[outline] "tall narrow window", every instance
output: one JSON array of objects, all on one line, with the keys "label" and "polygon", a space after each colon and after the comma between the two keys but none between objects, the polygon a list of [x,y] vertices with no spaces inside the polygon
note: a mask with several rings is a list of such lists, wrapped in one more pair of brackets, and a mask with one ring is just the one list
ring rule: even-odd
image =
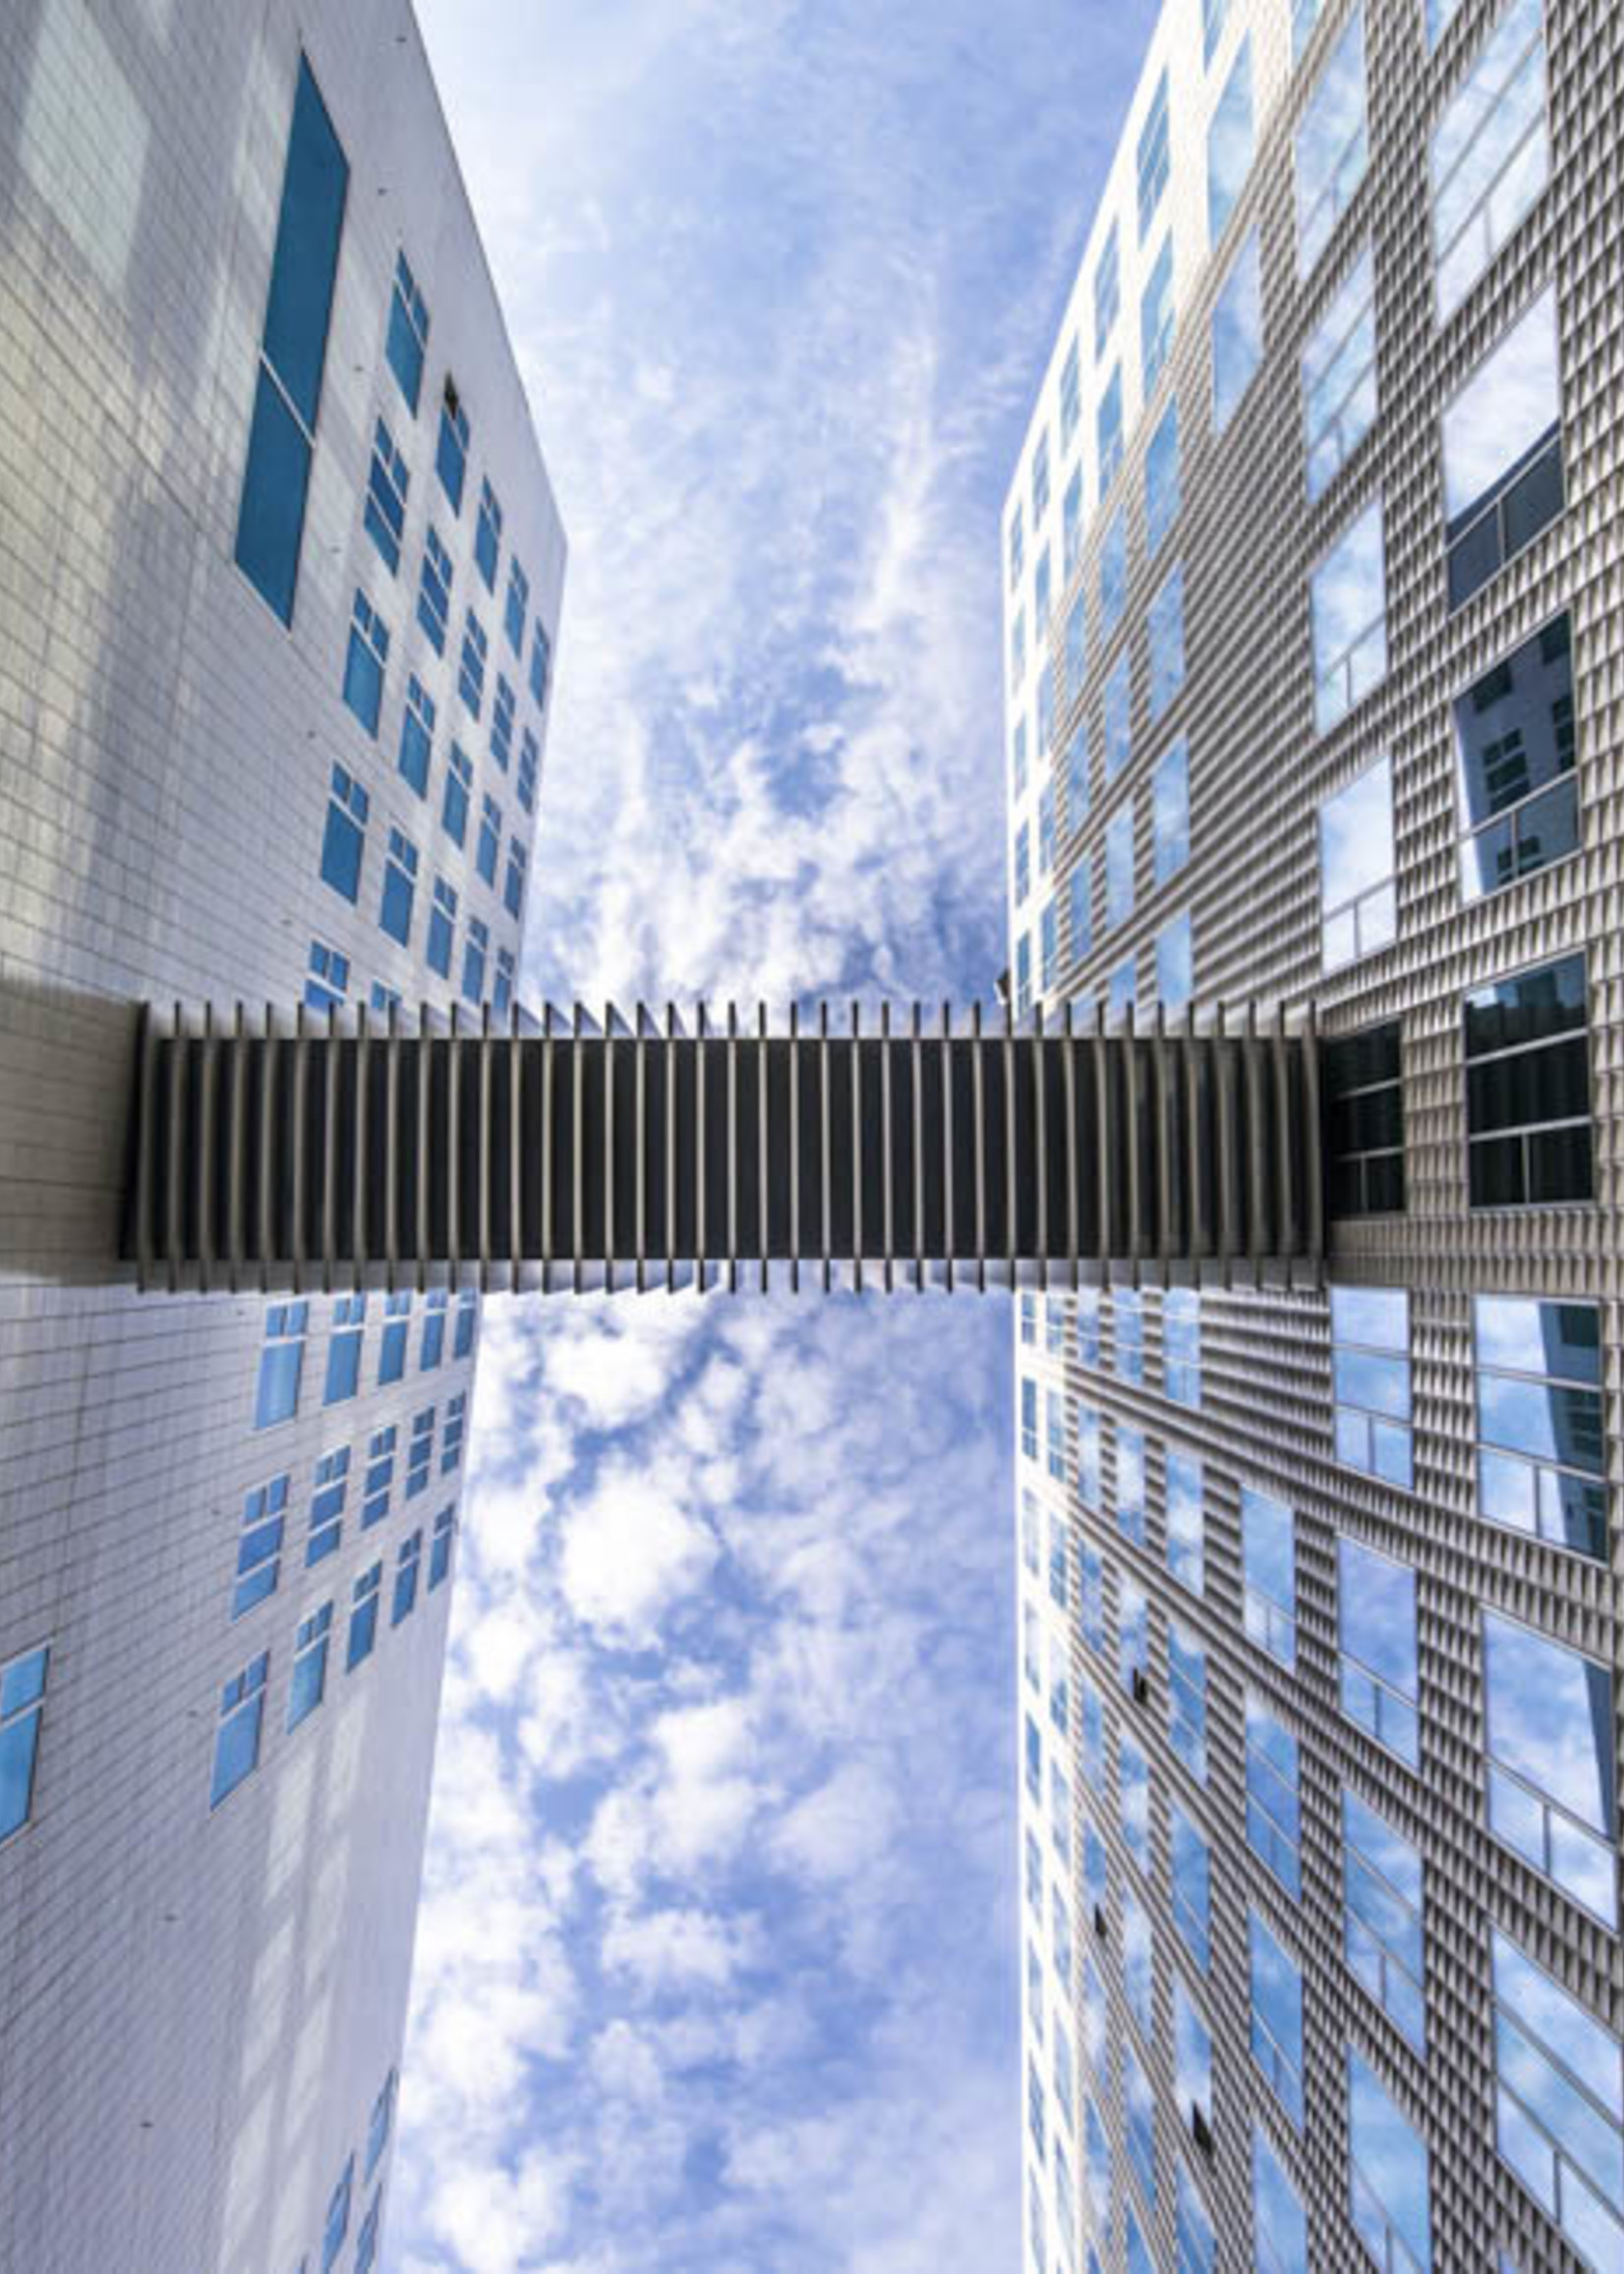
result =
[{"label": "tall narrow window", "polygon": [[1299,275],[1307,278],[1330,239],[1336,223],[1363,180],[1367,161],[1363,12],[1357,8],[1323,67],[1297,133],[1296,155]]},{"label": "tall narrow window", "polygon": [[277,1585],[290,1480],[286,1472],[252,1489],[245,1496],[231,1616],[234,1622],[275,1592]]},{"label": "tall narrow window", "polygon": [[1505,887],[1579,848],[1579,827],[1570,618],[1564,613],[1511,653],[1454,701],[1453,710],[1458,798],[1463,837],[1460,867],[1463,900],[1472,901]]},{"label": "tall narrow window", "polygon": [[1202,1972],[1207,1972],[1210,1959],[1210,1903],[1211,1860],[1209,1844],[1194,1821],[1175,1799],[1170,1809],[1172,1908],[1173,1925]]},{"label": "tall narrow window", "polygon": [[530,587],[528,577],[517,557],[510,557],[508,582],[504,606],[503,624],[505,637],[515,659],[522,659],[525,630],[528,615]]},{"label": "tall narrow window", "polygon": [[477,720],[481,715],[484,699],[486,667],[489,645],[488,634],[474,611],[470,609],[466,615],[464,636],[458,671],[458,691],[467,710]]},{"label": "tall narrow window", "polygon": [[434,1522],[428,1588],[433,1593],[446,1578],[449,1571],[456,1525],[456,1514],[454,1506],[447,1506],[439,1511]]},{"label": "tall narrow window", "polygon": [[1244,1487],[1241,1495],[1246,1632],[1252,1641],[1287,1667],[1295,1666],[1297,1629],[1294,1516],[1289,1506],[1250,1487]]},{"label": "tall narrow window", "polygon": [[1250,2040],[1253,2057],[1284,2110],[1301,2132],[1304,2123],[1303,1974],[1255,1908],[1248,1912],[1250,1967]]},{"label": "tall narrow window", "polygon": [[1264,341],[1259,232],[1254,228],[1241,242],[1212,311],[1213,420],[1215,432],[1222,434],[1247,394],[1262,361]]},{"label": "tall narrow window", "polygon": [[314,1474],[306,1555],[306,1567],[313,1567],[340,1546],[351,1451],[344,1445],[322,1455],[317,1463]]},{"label": "tall narrow window", "polygon": [[1134,904],[1134,805],[1131,797],[1110,820],[1106,833],[1106,924],[1108,929],[1115,928],[1132,915]]},{"label": "tall narrow window", "polygon": [[403,709],[398,764],[398,772],[420,798],[426,798],[432,763],[432,751],[436,713],[435,704],[416,674],[408,677],[406,700]]},{"label": "tall narrow window", "polygon": [[[1171,1289],[1165,1297],[1163,1308],[1163,1352],[1166,1394],[1171,1401],[1190,1409],[1198,1409],[1201,1401],[1200,1349],[1200,1294],[1194,1289]],[[1169,1455],[1169,1502],[1172,1497],[1172,1467],[1177,1456]]]},{"label": "tall narrow window", "polygon": [[1173,272],[1173,243],[1171,229],[1165,236],[1141,297],[1141,387],[1148,397],[1165,365],[1172,344],[1176,314]]},{"label": "tall narrow window", "polygon": [[1619,2039],[1500,1931],[1490,1927],[1496,2061],[1496,2146],[1501,2157],[1580,2254],[1598,2274],[1624,2264],[1624,2049]]},{"label": "tall narrow window", "polygon": [[1146,628],[1149,659],[1149,715],[1152,723],[1164,713],[1184,684],[1186,666],[1183,567],[1175,567],[1147,606]]},{"label": "tall narrow window", "polygon": [[297,1411],[309,1312],[308,1301],[272,1306],[266,1312],[263,1347],[259,1371],[255,1418],[255,1429],[262,1429],[292,1418]]},{"label": "tall narrow window", "polygon": [[1404,2274],[1428,2274],[1431,2264],[1429,2207],[1429,2168],[1427,2148],[1358,2050],[1347,2048],[1352,2218],[1357,2233],[1378,2266],[1405,2270]]},{"label": "tall narrow window", "polygon": [[333,291],[347,193],[348,164],[307,61],[300,57],[235,547],[236,563],[286,625],[292,623],[310,472],[321,391]]},{"label": "tall narrow window", "polygon": [[404,456],[395,444],[384,420],[377,420],[363,523],[391,575],[398,571],[410,476]]},{"label": "tall narrow window", "polygon": [[391,827],[378,919],[381,930],[403,947],[409,947],[419,859],[418,849],[402,832]]},{"label": "tall narrow window", "polygon": [[1254,132],[1249,44],[1249,35],[1242,40],[1209,127],[1207,145],[1207,185],[1209,240],[1214,247],[1222,236],[1244,187],[1253,157]]},{"label": "tall narrow window", "polygon": [[1398,928],[1391,760],[1385,757],[1320,805],[1318,816],[1322,968],[1332,971],[1393,944]]},{"label": "tall narrow window", "polygon": [[1258,2274],[1308,2274],[1307,2231],[1305,2209],[1261,2125],[1254,2120],[1252,2137],[1252,2206]]},{"label": "tall narrow window", "polygon": [[1120,1825],[1125,1844],[1142,1876],[1148,1881],[1150,1873],[1150,1804],[1148,1764],[1143,1750],[1124,1731],[1119,1742],[1119,1789]]},{"label": "tall narrow window", "polygon": [[49,1661],[49,1644],[42,1644],[14,1658],[0,1669],[0,1840],[6,1839],[28,1823],[31,1813],[37,1753]]},{"label": "tall narrow window", "polygon": [[1063,503],[1062,583],[1069,582],[1080,554],[1083,526],[1082,466],[1080,456],[1067,483]]},{"label": "tall narrow window", "polygon": [[1119,364],[1113,371],[1099,403],[1096,416],[1099,497],[1103,501],[1124,453],[1121,368]]},{"label": "tall narrow window", "polygon": [[1118,223],[1114,217],[1107,231],[1095,268],[1093,282],[1094,335],[1097,358],[1102,357],[1114,328],[1120,305],[1120,243]]},{"label": "tall narrow window", "polygon": [[1059,395],[1061,453],[1063,458],[1069,449],[1080,417],[1080,377],[1077,340],[1074,335],[1069,343],[1061,374]]},{"label": "tall narrow window", "polygon": [[332,766],[319,870],[321,880],[352,904],[358,901],[370,803],[367,792],[356,778],[342,766]]},{"label": "tall narrow window", "polygon": [[1481,1295],[1474,1301],[1479,1515],[1596,1560],[1607,1553],[1606,1445],[1603,1413],[1599,1312],[1595,1304]]},{"label": "tall narrow window", "polygon": [[1310,573],[1315,729],[1321,734],[1330,731],[1387,675],[1388,662],[1385,614],[1385,565],[1382,501],[1377,496],[1350,522]]},{"label": "tall narrow window", "polygon": [[1591,1108],[1586,965],[1582,954],[1472,992],[1465,1000],[1465,1030],[1470,1198],[1474,1207],[1588,1200],[1593,1191]]},{"label": "tall narrow window", "polygon": [[1168,75],[1165,67],[1158,81],[1137,139],[1136,167],[1138,234],[1141,246],[1146,243],[1168,181],[1170,166],[1169,98]]},{"label": "tall narrow window", "polygon": [[1177,2164],[1175,2214],[1176,2262],[1178,2274],[1214,2274],[1217,2260],[1216,2233],[1209,2214],[1183,2159]]},{"label": "tall narrow window", "polygon": [[435,653],[443,657],[447,635],[453,567],[449,554],[432,525],[426,529],[421,573],[418,620]]},{"label": "tall narrow window", "polygon": [[403,250],[397,256],[386,341],[386,358],[414,418],[418,410],[430,321],[427,306]]},{"label": "tall narrow window", "polygon": [[469,419],[450,375],[445,379],[436,447],[436,472],[453,515],[459,515],[463,495],[470,435]]},{"label": "tall narrow window", "polygon": [[1542,0],[1512,0],[1462,82],[1441,111],[1429,147],[1429,175],[1439,318],[1446,322],[1540,196],[1549,174]]},{"label": "tall narrow window", "polygon": [[1108,786],[1128,764],[1131,753],[1130,657],[1126,648],[1103,685],[1103,773]]},{"label": "tall narrow window", "polygon": [[476,527],[475,550],[476,564],[489,593],[494,593],[503,516],[499,501],[490,480],[482,481],[481,496]]},{"label": "tall narrow window", "polygon": [[343,700],[370,735],[376,738],[378,729],[384,674],[390,644],[387,626],[360,590],[354,596],[342,689]]},{"label": "tall narrow window", "polygon": [[1320,1052],[1326,1144],[1328,1212],[1333,1219],[1402,1210],[1405,1204],[1401,1021],[1395,1020],[1324,1043]]},{"label": "tall narrow window", "polygon": [[1421,2055],[1425,2055],[1425,2025],[1423,1992],[1422,1868],[1420,1852],[1349,1787],[1344,1787],[1342,1816],[1344,1864],[1345,1954],[1350,1971]]},{"label": "tall narrow window", "polygon": [[329,1602],[305,1619],[296,1630],[294,1659],[289,1687],[286,1726],[290,1732],[321,1703],[324,1692],[326,1662],[333,1607]]},{"label": "tall narrow window", "polygon": [[[1141,2187],[1147,2206],[1154,2207],[1156,2197],[1155,2108],[1154,2095],[1132,2041],[1123,2041],[1123,2097],[1129,2159]],[[1154,2274],[1154,2265],[1145,2252],[1141,2261],[1148,2274]]]},{"label": "tall narrow window", "polygon": [[457,893],[442,877],[435,880],[428,931],[426,954],[430,967],[448,981],[450,974],[454,929],[458,904]]},{"label": "tall narrow window", "polygon": [[1377,410],[1376,316],[1372,249],[1367,240],[1305,345],[1301,364],[1306,458],[1306,489],[1310,502],[1322,496],[1373,426]]},{"label": "tall narrow window", "polygon": [[325,1406],[345,1402],[356,1395],[359,1384],[361,1352],[364,1337],[367,1296],[363,1293],[334,1298],[323,1399]]},{"label": "tall narrow window", "polygon": [[1419,1682],[1415,1570],[1345,1537],[1338,1540],[1339,1677],[1342,1712],[1370,1737],[1413,1769],[1419,1765]]},{"label": "tall narrow window", "polygon": [[1160,885],[1170,881],[1188,862],[1189,848],[1189,759],[1187,741],[1181,736],[1157,763],[1152,780],[1152,810],[1155,882]]},{"label": "tall narrow window", "polygon": [[1609,1927],[1618,1925],[1613,1681],[1606,1666],[1494,1612],[1483,1612],[1484,1687],[1488,1765],[1488,1812],[1490,1833]]},{"label": "tall narrow window", "polygon": [[516,712],[516,697],[514,689],[503,673],[496,672],[491,734],[491,753],[504,775],[510,768]]},{"label": "tall narrow window", "polygon": [[538,617],[532,626],[532,648],[529,671],[529,683],[532,696],[538,708],[545,710],[551,681],[551,640],[544,624]]},{"label": "tall narrow window", "polygon": [[1246,1697],[1247,1840],[1295,1899],[1301,1896],[1299,1751],[1297,1736],[1278,1719],[1258,1693],[1248,1688]]},{"label": "tall narrow window", "polygon": [[1409,1297],[1406,1291],[1351,1286],[1333,1287],[1330,1294],[1336,1459],[1407,1489],[1413,1485],[1409,1337]]},{"label": "tall narrow window", "polygon": [[453,741],[450,747],[441,810],[441,827],[459,847],[465,845],[470,811],[473,777],[472,762],[460,745]]},{"label": "tall narrow window", "polygon": [[1175,2098],[1183,2126],[1188,2135],[1204,2148],[1212,2139],[1212,2081],[1213,2054],[1211,2033],[1199,2010],[1179,1974],[1175,1971],[1173,1989]]},{"label": "tall narrow window", "polygon": [[1144,463],[1146,553],[1153,558],[1178,518],[1181,502],[1178,408],[1176,401],[1170,401],[1146,448]]},{"label": "tall narrow window", "polygon": [[1143,1547],[1145,1541],[1145,1443],[1143,1431],[1120,1422],[1116,1425],[1116,1467],[1115,1478],[1118,1530],[1133,1544]]},{"label": "tall narrow window", "polygon": [[1100,592],[1100,620],[1102,641],[1107,640],[1121,618],[1126,605],[1128,582],[1128,562],[1126,521],[1126,507],[1120,507],[1107,528],[1101,544],[1099,562]]},{"label": "tall narrow window", "polygon": [[356,1577],[352,1590],[352,1605],[346,1649],[346,1671],[351,1672],[371,1655],[376,1643],[379,1604],[382,1567],[379,1559]]},{"label": "tall narrow window", "polygon": [[1560,366],[1554,290],[1548,288],[1498,341],[1445,409],[1442,422],[1442,451],[1450,608],[1459,608],[1564,510],[1565,479],[1561,430]]},{"label": "tall narrow window", "polygon": [[1129,2009],[1147,2046],[1153,2039],[1153,2016],[1154,1938],[1149,1916],[1130,1887],[1125,1884],[1122,1893],[1122,1963],[1123,1985]]},{"label": "tall narrow window", "polygon": [[1081,856],[1073,867],[1068,882],[1067,896],[1069,928],[1068,941],[1069,959],[1073,962],[1081,962],[1092,951],[1092,863],[1088,856]]},{"label": "tall narrow window", "polygon": [[258,1768],[269,1658],[262,1652],[221,1688],[210,1790],[210,1809],[216,1807]]},{"label": "tall narrow window", "polygon": [[1199,1456],[1169,1449],[1166,1468],[1166,1551],[1169,1570],[1180,1585],[1197,1596],[1204,1591],[1204,1555],[1203,1474]]},{"label": "tall narrow window", "polygon": [[1195,1780],[1205,1783],[1207,1775],[1207,1664],[1205,1645],[1196,1631],[1186,1627],[1178,1618],[1170,1618],[1168,1625],[1169,1643],[1169,1745]]},{"label": "tall narrow window", "polygon": [[1121,1687],[1137,1702],[1147,1695],[1149,1652],[1148,1600],[1143,1586],[1124,1573],[1120,1579],[1118,1602],[1118,1673]]}]

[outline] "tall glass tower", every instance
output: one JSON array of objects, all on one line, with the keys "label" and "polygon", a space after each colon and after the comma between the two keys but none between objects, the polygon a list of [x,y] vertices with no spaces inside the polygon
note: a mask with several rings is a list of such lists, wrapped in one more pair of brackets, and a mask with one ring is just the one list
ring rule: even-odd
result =
[{"label": "tall glass tower", "polygon": [[1204,1020],[1220,1006],[1313,1007],[1325,1115],[1330,1261],[1324,1278],[1134,1267],[1080,1293],[1024,1293],[1016,1320],[1026,2267],[1073,2271],[1624,2268],[1624,1998],[1617,1803],[1621,1659],[1618,878],[1619,154],[1624,142],[1624,13],[1589,0],[1166,0],[1043,381],[1003,517],[1013,973],[1017,1004],[1089,1006],[1105,1023]]},{"label": "tall glass tower", "polygon": [[[406,6],[279,0],[251,11],[201,0],[22,0],[0,12],[0,953],[9,1069],[26,1065],[29,1020],[83,1019],[93,998],[306,1006],[504,1010],[515,985],[565,551],[559,520],[416,27]],[[6,1223],[0,1356],[0,2263],[45,2270],[369,2267],[382,2217],[477,1335],[477,1303],[448,1294],[182,1298],[62,1286],[27,1264],[27,1217]],[[27,1075],[0,1098],[0,1142],[15,1143]],[[63,1114],[61,1159],[93,1141]]]}]

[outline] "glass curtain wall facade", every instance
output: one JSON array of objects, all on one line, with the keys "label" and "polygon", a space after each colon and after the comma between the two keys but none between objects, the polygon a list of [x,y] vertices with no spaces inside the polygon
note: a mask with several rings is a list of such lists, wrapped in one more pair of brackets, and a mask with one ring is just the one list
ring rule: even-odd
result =
[{"label": "glass curtain wall facade", "polygon": [[1007,496],[1003,529],[1013,963],[1048,1017],[1210,1022],[1224,1006],[1282,1002],[1317,1019],[1331,1212],[1328,1283],[1247,1286],[1147,1266],[1102,1289],[1037,1291],[1015,1356],[1017,1404],[1046,1418],[1017,1453],[1025,2266],[1030,2274],[1590,2269],[1624,2268],[1624,1967],[1619,1939],[1621,1163],[1617,968],[1616,522],[1620,299],[1612,184],[1624,120],[1624,15],[1603,0],[1167,0]]},{"label": "glass curtain wall facade", "polygon": [[[24,0],[0,13],[0,1019],[95,997],[356,1009],[504,1014],[517,968],[564,562],[563,532],[411,13],[315,3],[223,11],[207,1]],[[0,1280],[0,2264],[44,2268],[360,2269],[379,2249],[478,1331],[477,1302],[451,1293],[139,1298],[128,1287],[75,1288],[10,1265]]]}]

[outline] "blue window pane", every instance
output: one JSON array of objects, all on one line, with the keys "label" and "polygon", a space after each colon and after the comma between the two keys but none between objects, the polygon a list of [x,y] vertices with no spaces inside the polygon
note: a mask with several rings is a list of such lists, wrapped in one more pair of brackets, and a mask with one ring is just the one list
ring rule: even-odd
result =
[{"label": "blue window pane", "polygon": [[1252,2151],[1252,2203],[1257,2264],[1263,2274],[1308,2274],[1306,2220],[1302,2203],[1261,2126],[1254,2122]]},{"label": "blue window pane", "polygon": [[426,531],[417,618],[437,655],[443,656],[446,642],[453,569],[449,554],[432,526]]},{"label": "blue window pane", "polygon": [[370,734],[377,736],[380,712],[383,682],[383,658],[364,623],[358,620],[350,629],[342,692],[344,701]]},{"label": "blue window pane", "polygon": [[266,370],[260,369],[235,547],[236,563],[285,624],[291,625],[312,454],[310,443]]},{"label": "blue window pane", "polygon": [[488,590],[493,593],[498,558],[502,518],[501,508],[490,482],[483,483],[476,530],[475,553],[476,563]]},{"label": "blue window pane", "polygon": [[348,164],[307,62],[301,57],[263,334],[264,353],[306,428],[314,432],[320,392],[333,287],[347,192]]},{"label": "blue window pane", "polygon": [[335,1335],[330,1343],[323,1402],[328,1405],[354,1397],[358,1390],[362,1338],[359,1331]]},{"label": "blue window pane", "polygon": [[430,318],[403,252],[398,256],[386,342],[386,356],[413,416],[418,410]]},{"label": "blue window pane", "polygon": [[4,1839],[27,1823],[30,1814],[38,1735],[42,1714],[37,1710],[23,1713],[0,1729],[0,1839]]},{"label": "blue window pane", "polygon": [[336,805],[329,805],[323,839],[320,866],[321,880],[352,904],[358,900],[365,835],[349,815]]},{"label": "blue window pane", "polygon": [[1360,2054],[1350,2046],[1348,2064],[1352,2212],[1355,2228],[1378,2264],[1424,2274],[1431,2267],[1427,2148]]},{"label": "blue window pane", "polygon": [[1177,401],[1170,403],[1147,447],[1144,461],[1146,553],[1153,556],[1173,526],[1180,509],[1180,461]]},{"label": "blue window pane", "polygon": [[377,1383],[382,1386],[402,1378],[404,1372],[409,1329],[405,1320],[388,1321],[384,1326],[381,1343]]},{"label": "blue window pane", "polygon": [[1171,231],[1167,232],[1141,298],[1141,385],[1147,395],[1159,378],[1172,343],[1176,314],[1173,273],[1173,244]]},{"label": "blue window pane", "polygon": [[291,1418],[297,1409],[304,1349],[303,1341],[270,1345],[261,1354],[256,1409],[255,1429],[264,1429]]},{"label": "blue window pane", "polygon": [[464,485],[470,426],[449,378],[446,382],[436,448],[436,472],[453,513],[460,513]]},{"label": "blue window pane", "polygon": [[1295,2126],[1301,2130],[1304,2123],[1303,2072],[1303,1975],[1256,1910],[1249,1912],[1251,2047],[1254,2059]]},{"label": "blue window pane", "polygon": [[1253,114],[1248,35],[1241,44],[1208,132],[1207,159],[1209,233],[1212,245],[1217,246],[1244,187],[1253,154]]}]

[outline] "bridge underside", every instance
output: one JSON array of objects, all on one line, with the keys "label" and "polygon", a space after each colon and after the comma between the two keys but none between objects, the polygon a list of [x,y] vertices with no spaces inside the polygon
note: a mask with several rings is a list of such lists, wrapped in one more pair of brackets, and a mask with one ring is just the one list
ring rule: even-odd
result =
[{"label": "bridge underside", "polygon": [[1000,1031],[928,1025],[917,1011],[869,1034],[830,1031],[827,1015],[784,1035],[654,1024],[519,1019],[508,1031],[316,1016],[147,1013],[139,1054],[124,1254],[144,1287],[298,1289],[444,1284],[553,1290],[668,1285],[1069,1286],[1128,1267],[1144,1277],[1243,1279],[1315,1273],[1323,1247],[1317,1072],[1310,1038],[1246,1017],[1200,1032]]}]

